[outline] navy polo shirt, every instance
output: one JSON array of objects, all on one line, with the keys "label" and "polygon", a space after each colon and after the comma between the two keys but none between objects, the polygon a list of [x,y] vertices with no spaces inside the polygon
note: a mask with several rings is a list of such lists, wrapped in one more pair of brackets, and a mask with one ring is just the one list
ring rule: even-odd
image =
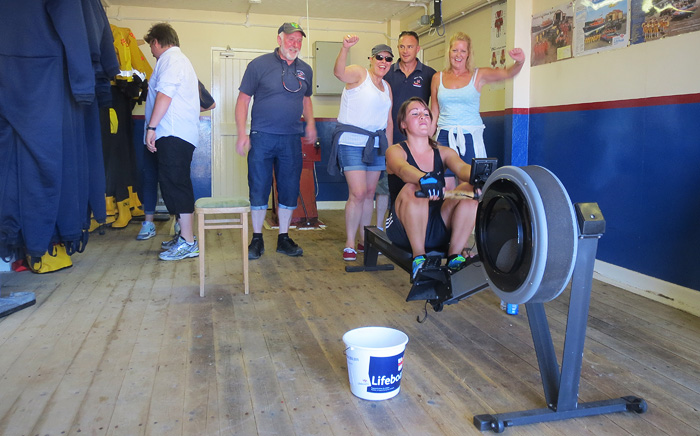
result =
[{"label": "navy polo shirt", "polygon": [[403,102],[414,96],[422,98],[428,105],[431,94],[431,83],[435,70],[417,60],[417,65],[413,72],[407,77],[401,70],[399,66],[399,62],[394,63],[389,71],[384,78],[389,84],[391,88],[393,97],[392,116],[394,125],[393,132],[393,143],[397,143],[406,139],[404,135],[400,133],[397,121],[398,112]]},{"label": "navy polo shirt", "polygon": [[303,97],[312,95],[312,69],[308,64],[298,58],[290,65],[278,55],[278,48],[274,52],[257,57],[248,64],[240,85],[239,91],[254,97],[251,112],[251,130],[274,134],[303,134],[303,124],[301,120],[303,112]]}]

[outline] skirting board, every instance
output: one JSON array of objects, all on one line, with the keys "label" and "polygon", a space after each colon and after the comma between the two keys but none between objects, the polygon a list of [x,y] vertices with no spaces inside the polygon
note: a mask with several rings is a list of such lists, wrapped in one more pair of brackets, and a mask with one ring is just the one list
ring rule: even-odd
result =
[{"label": "skirting board", "polygon": [[343,210],[345,207],[346,201],[318,201],[317,204],[317,209],[320,210]]},{"label": "skirting board", "polygon": [[692,314],[700,317],[700,291],[684,287],[601,261],[595,260],[594,278],[642,296]]}]

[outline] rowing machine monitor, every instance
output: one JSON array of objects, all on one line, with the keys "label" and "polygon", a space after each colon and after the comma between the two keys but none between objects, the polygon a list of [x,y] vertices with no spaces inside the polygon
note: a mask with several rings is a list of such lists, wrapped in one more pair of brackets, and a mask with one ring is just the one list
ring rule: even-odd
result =
[{"label": "rowing machine monitor", "polygon": [[475,189],[481,189],[486,182],[488,178],[497,168],[497,158],[472,158],[471,171],[469,182]]}]

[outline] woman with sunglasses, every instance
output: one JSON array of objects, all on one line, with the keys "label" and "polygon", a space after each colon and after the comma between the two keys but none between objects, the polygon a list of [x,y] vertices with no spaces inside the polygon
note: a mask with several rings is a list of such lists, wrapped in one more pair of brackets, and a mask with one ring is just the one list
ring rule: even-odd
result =
[{"label": "woman with sunglasses", "polygon": [[[392,205],[386,228],[387,235],[394,244],[406,250],[413,251],[413,280],[426,261],[426,253],[432,251],[448,252],[447,267],[454,272],[462,268],[468,263],[462,253],[474,226],[478,202],[473,199],[444,199],[444,175],[446,170],[451,170],[463,180],[468,180],[472,167],[465,163],[454,150],[438,144],[431,136],[433,116],[427,104],[418,97],[413,97],[402,104],[397,117],[397,127],[408,139],[387,148],[386,159],[390,196]],[[473,187],[467,183],[462,183],[456,189],[464,192],[465,197],[473,196]]]},{"label": "woman with sunglasses", "polygon": [[[448,146],[457,151],[465,162],[470,163],[472,157],[487,157],[483,137],[484,125],[479,112],[481,88],[486,84],[500,82],[512,78],[520,72],[525,60],[525,55],[522,49],[516,48],[509,51],[509,55],[516,62],[508,68],[474,68],[472,43],[469,36],[459,31],[450,38],[447,54],[448,68],[434,75],[431,84],[431,108],[434,116],[433,127],[438,132],[437,141],[442,145]],[[445,188],[450,189],[455,185],[454,174],[448,171]]]},{"label": "woman with sunglasses", "polygon": [[359,241],[357,249],[362,251],[364,247],[364,226],[370,225],[374,207],[374,194],[381,171],[385,169],[385,151],[393,135],[393,125],[391,113],[392,97],[389,85],[383,78],[390,69],[394,57],[391,48],[385,44],[380,44],[372,48],[369,69],[359,65],[345,65],[350,48],[358,42],[359,38],[355,35],[346,35],[334,68],[334,75],[346,84],[342,93],[337,127],[333,134],[333,144],[329,164],[329,174],[334,175],[339,171],[345,175],[349,190],[349,196],[345,208],[346,230],[346,240],[343,257],[347,261],[355,261],[357,255],[355,240],[359,230]]}]

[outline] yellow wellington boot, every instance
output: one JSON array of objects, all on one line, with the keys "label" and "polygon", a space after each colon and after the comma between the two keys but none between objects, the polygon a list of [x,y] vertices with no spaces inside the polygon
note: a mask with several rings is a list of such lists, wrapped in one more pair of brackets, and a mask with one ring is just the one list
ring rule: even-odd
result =
[{"label": "yellow wellington boot", "polygon": [[112,228],[123,228],[127,226],[131,220],[132,216],[128,199],[117,203],[118,216],[116,220],[112,224]]},{"label": "yellow wellington boot", "polygon": [[128,188],[130,205],[132,217],[140,217],[145,215],[142,207],[142,203],[141,203],[137,193],[133,192],[132,188],[130,185]]},{"label": "yellow wellington boot", "polygon": [[117,209],[116,204],[115,197],[111,196],[109,197],[105,196],[106,210],[106,224],[112,224],[116,219]]},{"label": "yellow wellington boot", "polygon": [[91,218],[91,223],[89,229],[87,230],[91,233],[98,229],[100,226],[100,224],[94,218]]},{"label": "yellow wellington boot", "polygon": [[38,262],[32,263],[30,258],[28,257],[27,262],[30,266],[31,270],[36,273],[47,273],[56,271],[73,266],[71,258],[67,253],[64,244],[55,244],[52,248],[50,253],[48,252],[43,255]]}]

